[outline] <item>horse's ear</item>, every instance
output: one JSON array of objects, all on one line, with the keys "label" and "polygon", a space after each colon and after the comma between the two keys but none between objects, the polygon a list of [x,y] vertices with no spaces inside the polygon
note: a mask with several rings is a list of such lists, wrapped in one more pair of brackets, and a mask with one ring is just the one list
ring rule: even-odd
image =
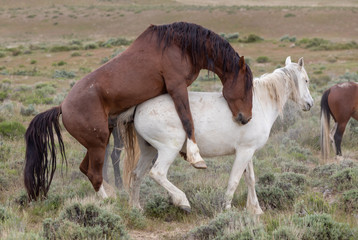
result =
[{"label": "horse's ear", "polygon": [[286,66],[291,63],[291,58],[289,55],[286,59],[285,64]]},{"label": "horse's ear", "polygon": [[302,68],[304,66],[304,62],[303,57],[301,57],[298,62],[298,65]]},{"label": "horse's ear", "polygon": [[239,69],[245,70],[246,68],[245,59],[244,61],[244,56],[241,56],[239,60]]}]

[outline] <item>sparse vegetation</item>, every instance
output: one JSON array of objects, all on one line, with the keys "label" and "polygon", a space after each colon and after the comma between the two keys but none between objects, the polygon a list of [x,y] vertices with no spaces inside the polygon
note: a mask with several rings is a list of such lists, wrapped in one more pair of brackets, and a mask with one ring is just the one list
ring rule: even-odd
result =
[{"label": "sparse vegetation", "polygon": [[85,239],[97,239],[101,238],[120,239],[128,239],[127,233],[120,217],[116,215],[103,210],[94,205],[89,204],[84,206],[80,204],[76,203],[69,206],[62,211],[58,219],[47,218],[43,222],[44,239],[66,239],[70,238]]},{"label": "sparse vegetation", "polygon": [[[319,130],[319,104],[323,91],[334,84],[347,81],[358,82],[358,70],[357,39],[353,31],[348,31],[358,5],[351,0],[352,7],[330,7],[331,0],[326,0],[327,7],[296,7],[297,1],[289,2],[290,6],[261,6],[269,3],[264,2],[259,6],[236,6],[190,5],[169,1],[98,1],[94,4],[83,4],[82,0],[75,4],[42,1],[40,7],[35,0],[30,3],[23,1],[8,1],[0,7],[0,21],[4,26],[0,44],[0,239],[100,239],[153,238],[154,234],[159,239],[357,239],[358,190],[357,167],[358,121],[352,120],[348,123],[342,144],[344,160],[339,162],[332,160],[327,164],[320,163]],[[77,168],[85,155],[85,149],[62,128],[62,133],[68,159],[68,170],[58,162],[58,170],[55,175],[47,198],[36,202],[29,202],[23,186],[23,173],[25,146],[23,138],[25,130],[35,114],[60,104],[76,81],[125,50],[150,24],[163,24],[178,20],[177,16],[193,21],[219,33],[231,44],[240,56],[244,55],[255,77],[283,66],[285,58],[290,55],[294,62],[303,56],[310,81],[309,87],[315,103],[310,112],[303,112],[296,105],[288,102],[281,117],[276,120],[268,142],[261,150],[256,152],[253,159],[256,177],[256,188],[259,202],[265,213],[259,217],[253,216],[245,210],[247,198],[247,186],[242,178],[233,200],[233,209],[224,211],[223,206],[228,178],[233,162],[233,157],[204,158],[209,168],[204,171],[195,170],[179,157],[168,171],[168,178],[186,194],[191,206],[191,213],[187,213],[172,204],[166,191],[147,176],[143,181],[140,198],[143,211],[129,207],[128,194],[120,190],[107,200],[100,199],[95,193],[90,182]],[[188,89],[198,91],[222,91],[222,84],[218,77],[204,70]],[[113,177],[113,172],[109,167],[109,175]]]},{"label": "sparse vegetation", "polygon": [[14,121],[2,121],[4,122],[0,122],[0,136],[11,139],[18,138],[22,137],[23,136],[25,132],[25,128],[21,123]]},{"label": "sparse vegetation", "polygon": [[255,60],[259,63],[265,63],[269,62],[269,58],[266,56],[260,56]]},{"label": "sparse vegetation", "polygon": [[356,49],[358,48],[358,44],[354,41],[353,41],[346,43],[338,43],[323,39],[324,38],[313,38],[311,39],[307,38],[303,38],[297,42],[297,45],[308,49],[317,50],[339,50],[352,49]]},{"label": "sparse vegetation", "polygon": [[252,43],[259,42],[264,40],[263,38],[255,34],[249,34],[249,35],[243,38],[238,40],[239,42],[246,43]]}]

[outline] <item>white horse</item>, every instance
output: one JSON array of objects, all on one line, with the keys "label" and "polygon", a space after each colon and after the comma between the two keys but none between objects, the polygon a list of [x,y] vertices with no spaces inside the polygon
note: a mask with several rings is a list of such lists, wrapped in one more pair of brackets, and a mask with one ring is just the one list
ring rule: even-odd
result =
[{"label": "white horse", "polygon": [[[308,89],[309,79],[305,70],[303,58],[299,59],[298,63],[291,63],[291,58],[287,57],[285,67],[277,69],[272,73],[264,75],[254,80],[254,87],[252,117],[251,121],[245,125],[240,125],[232,119],[231,111],[221,93],[211,93],[193,92],[189,93],[190,106],[196,128],[195,136],[202,156],[211,157],[235,154],[236,155],[225,196],[225,208],[229,210],[236,189],[243,173],[248,187],[247,209],[256,214],[263,213],[258,201],[255,190],[255,178],[251,159],[255,151],[264,146],[268,139],[271,128],[278,115],[282,113],[283,108],[287,100],[291,99],[299,105],[304,111],[308,111],[313,105],[313,100]],[[139,198],[140,184],[145,174],[150,170],[150,176],[168,191],[175,205],[190,212],[190,204],[185,194],[167,179],[167,172],[179,152],[185,151],[186,136],[171,99],[169,95],[161,95],[137,106],[134,118],[134,124],[141,153],[139,160],[134,171],[126,166],[123,170],[124,174],[130,174],[130,180],[127,184],[130,190],[130,201],[133,206],[140,208]],[[123,122],[133,117],[134,108],[121,116]],[[133,159],[127,158],[134,169]],[[153,166],[152,162],[157,154],[157,158]],[[133,149],[125,149],[128,151],[133,151]]]}]

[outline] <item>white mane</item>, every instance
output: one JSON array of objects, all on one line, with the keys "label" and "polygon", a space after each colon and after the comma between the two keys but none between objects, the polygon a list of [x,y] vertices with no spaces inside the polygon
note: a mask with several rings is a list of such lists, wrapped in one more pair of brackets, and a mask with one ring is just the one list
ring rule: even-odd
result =
[{"label": "white mane", "polygon": [[[254,79],[254,95],[259,98],[259,101],[266,101],[270,100],[276,104],[276,105],[281,115],[286,102],[289,97],[296,102],[299,96],[297,73],[297,69],[294,67],[286,67],[278,69],[271,73],[264,74],[260,77]],[[262,99],[267,97],[267,95],[271,99]],[[264,94],[268,91],[268,94]]]}]

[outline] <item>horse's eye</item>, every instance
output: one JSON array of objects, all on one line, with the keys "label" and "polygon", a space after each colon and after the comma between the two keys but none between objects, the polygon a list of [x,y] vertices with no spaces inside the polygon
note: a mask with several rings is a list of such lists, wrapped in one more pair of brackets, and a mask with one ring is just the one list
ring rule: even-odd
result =
[{"label": "horse's eye", "polygon": [[306,81],[307,84],[308,82],[308,80],[304,80]]}]

